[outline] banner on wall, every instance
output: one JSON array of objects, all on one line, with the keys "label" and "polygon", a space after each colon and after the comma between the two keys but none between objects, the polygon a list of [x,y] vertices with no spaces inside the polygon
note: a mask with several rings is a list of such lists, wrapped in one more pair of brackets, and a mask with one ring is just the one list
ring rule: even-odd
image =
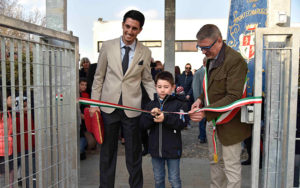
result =
[{"label": "banner on wall", "polygon": [[[227,45],[231,47],[241,53],[248,65],[249,73],[248,71],[247,92],[247,96],[253,96],[253,88],[255,57],[255,44],[254,46],[255,38],[255,29],[259,27],[265,27],[267,18],[267,0],[231,0],[230,11],[229,16],[227,40]],[[264,82],[263,84],[263,91],[264,89]]]}]

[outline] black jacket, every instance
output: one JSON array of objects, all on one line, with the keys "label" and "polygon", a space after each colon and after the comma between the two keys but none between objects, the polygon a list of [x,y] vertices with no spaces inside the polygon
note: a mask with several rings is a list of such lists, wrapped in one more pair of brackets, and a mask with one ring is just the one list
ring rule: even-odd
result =
[{"label": "black jacket", "polygon": [[[150,129],[149,138],[149,152],[152,157],[170,158],[175,159],[180,158],[182,153],[182,149],[181,130],[185,127],[183,119],[180,119],[181,116],[177,114],[165,113],[164,116],[164,121],[161,123],[155,123],[153,120],[154,117],[148,113],[143,113],[140,120],[140,125],[142,129]],[[162,111],[177,112],[181,110],[185,110],[183,104],[183,100],[176,96],[172,96],[168,95],[161,103],[156,95],[154,101],[149,102],[147,106],[146,105],[146,110],[152,111],[151,110],[156,107],[162,109]]]},{"label": "black jacket", "polygon": [[186,76],[185,72],[184,70],[180,76],[179,74],[177,85],[175,86],[179,87],[177,86],[182,86],[184,88],[185,96],[188,95],[190,95],[192,97],[193,92],[192,91],[192,86],[193,76],[192,72],[189,72],[188,76],[187,74]]}]

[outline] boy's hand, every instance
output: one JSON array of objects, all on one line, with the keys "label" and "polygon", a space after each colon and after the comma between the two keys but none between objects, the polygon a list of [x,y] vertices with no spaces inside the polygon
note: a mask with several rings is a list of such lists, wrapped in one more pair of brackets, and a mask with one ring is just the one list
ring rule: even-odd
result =
[{"label": "boy's hand", "polygon": [[164,114],[165,113],[161,112],[154,117],[154,122],[160,123],[163,122],[164,118]]},{"label": "boy's hand", "polygon": [[160,113],[161,113],[161,112],[159,108],[153,108],[151,111],[151,115],[154,116],[155,116]]},{"label": "boy's hand", "polygon": [[164,118],[164,115],[159,108],[153,108],[151,111],[151,115],[155,117],[153,119],[154,121],[155,122],[159,122],[157,123],[162,122],[163,122]]},{"label": "boy's hand", "polygon": [[192,104],[191,109],[198,108],[204,107],[203,106],[202,102],[199,98]]}]

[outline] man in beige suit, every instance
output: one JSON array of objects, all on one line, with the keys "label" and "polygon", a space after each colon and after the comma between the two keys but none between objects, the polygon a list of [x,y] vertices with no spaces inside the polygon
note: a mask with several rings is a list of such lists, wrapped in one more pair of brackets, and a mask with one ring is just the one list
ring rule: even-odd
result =
[{"label": "man in beige suit", "polygon": [[[148,95],[152,100],[155,89],[150,70],[151,53],[149,49],[141,44],[136,37],[142,30],[144,22],[144,16],[140,11],[132,10],[125,13],[122,24],[123,35],[118,38],[104,42],[100,51],[97,68],[94,79],[91,98],[104,101],[137,108],[141,108],[141,98],[142,100],[141,82],[146,90]],[[140,113],[131,111],[126,111],[110,108],[101,108],[104,125],[104,141],[101,147],[100,158],[100,188],[113,188],[114,186],[117,156],[118,138],[119,129],[122,125],[125,141],[126,166],[129,173],[129,183],[131,188],[143,188],[142,162],[141,145],[138,125]],[[90,112],[91,116],[95,111],[99,111],[99,107],[90,107]]]}]

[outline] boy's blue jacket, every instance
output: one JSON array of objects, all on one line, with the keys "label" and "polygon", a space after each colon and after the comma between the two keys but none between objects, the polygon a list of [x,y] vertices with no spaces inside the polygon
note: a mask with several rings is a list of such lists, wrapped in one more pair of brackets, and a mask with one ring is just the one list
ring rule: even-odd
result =
[{"label": "boy's blue jacket", "polygon": [[[156,157],[176,159],[181,157],[182,152],[182,148],[181,131],[185,126],[184,119],[186,119],[177,114],[164,113],[164,121],[161,123],[157,123],[153,121],[153,116],[148,113],[143,113],[140,120],[140,126],[143,130],[146,129],[150,129],[149,138],[149,152],[152,157]],[[183,100],[177,96],[167,95],[161,103],[157,96],[154,97],[154,101],[149,102],[147,106],[146,105],[146,110],[151,110],[156,107],[162,110],[162,111],[179,112],[180,110],[187,111],[184,104]]]}]

